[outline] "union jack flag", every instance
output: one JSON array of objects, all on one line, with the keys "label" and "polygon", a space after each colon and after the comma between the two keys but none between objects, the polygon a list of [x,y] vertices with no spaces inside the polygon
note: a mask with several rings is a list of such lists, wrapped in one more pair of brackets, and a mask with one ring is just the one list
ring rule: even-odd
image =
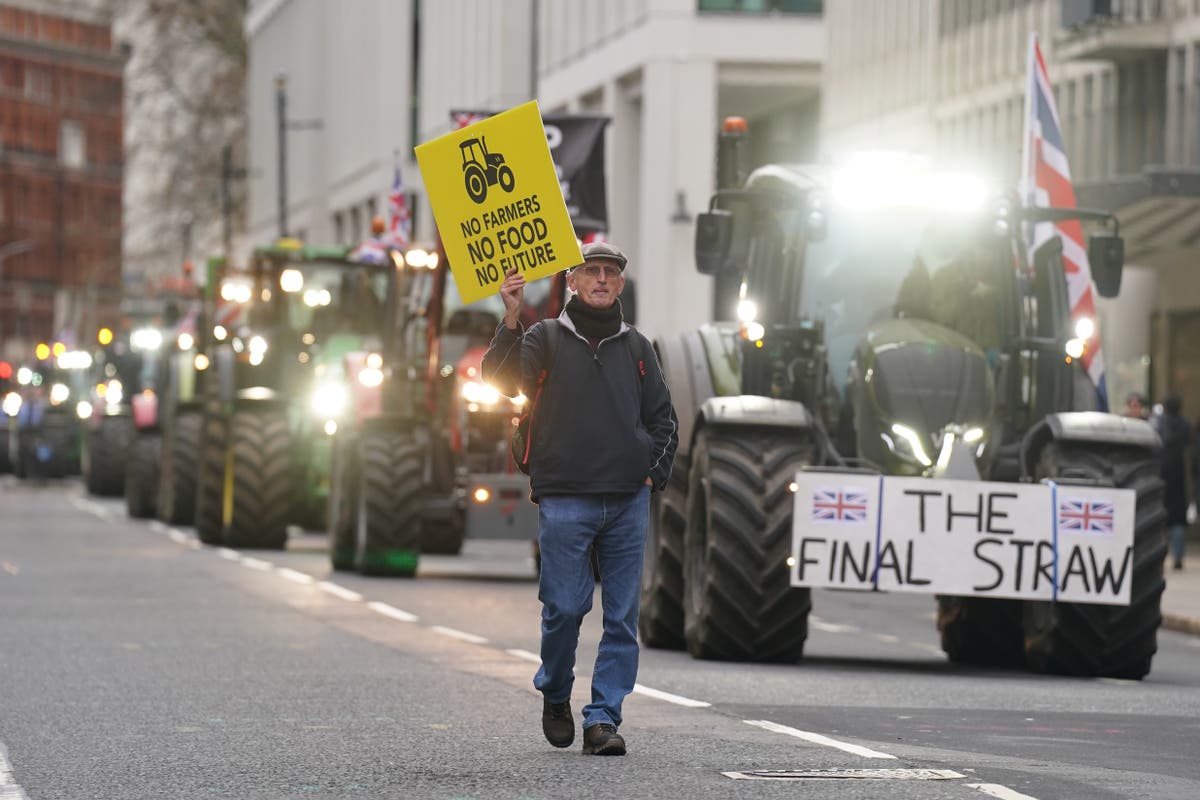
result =
[{"label": "union jack flag", "polygon": [[1114,532],[1115,507],[1111,501],[1095,501],[1087,499],[1060,498],[1058,505],[1058,526],[1060,530],[1083,533],[1110,534]]},{"label": "union jack flag", "polygon": [[411,237],[411,217],[407,202],[407,198],[403,190],[403,178],[400,166],[396,165],[394,169],[394,177],[389,198],[389,227],[383,238],[383,244],[399,249],[407,248]]},{"label": "union jack flag", "polygon": [[822,524],[843,524],[866,523],[869,505],[869,494],[864,490],[855,488],[837,489],[818,488],[813,491],[812,506],[812,522]]},{"label": "union jack flag", "polygon": [[[1077,207],[1053,92],[1036,33],[1031,33],[1030,38],[1021,184],[1026,204],[1032,206],[1067,208]],[[1041,222],[1031,227],[1028,244],[1030,256],[1045,242],[1055,236],[1061,237],[1072,320],[1087,318],[1095,322],[1096,316],[1089,264],[1081,224],[1077,219],[1059,222]],[[1093,333],[1086,342],[1082,360],[1089,376],[1096,387],[1101,410],[1107,409],[1104,362],[1097,328],[1093,327]]]}]

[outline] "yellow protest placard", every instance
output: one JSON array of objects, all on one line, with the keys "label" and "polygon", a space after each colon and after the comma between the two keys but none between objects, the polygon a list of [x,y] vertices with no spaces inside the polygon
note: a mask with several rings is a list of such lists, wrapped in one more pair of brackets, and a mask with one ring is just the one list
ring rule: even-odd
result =
[{"label": "yellow protest placard", "polygon": [[531,281],[580,264],[583,259],[562,193],[536,101],[532,101],[415,147],[415,152],[450,266],[463,302],[470,303],[498,292],[506,272],[515,268]]}]

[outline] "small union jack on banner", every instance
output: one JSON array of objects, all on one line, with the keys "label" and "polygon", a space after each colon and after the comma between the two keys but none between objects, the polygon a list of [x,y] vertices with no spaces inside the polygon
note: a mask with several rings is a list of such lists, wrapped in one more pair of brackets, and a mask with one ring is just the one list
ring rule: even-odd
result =
[{"label": "small union jack on banner", "polygon": [[869,508],[869,494],[864,490],[855,488],[837,489],[818,488],[813,491],[812,514],[812,522],[820,524],[853,524],[866,522]]},{"label": "small union jack on banner", "polygon": [[[1030,33],[1021,185],[1025,203],[1030,206],[1065,208],[1076,208],[1076,200],[1053,92],[1036,33]],[[1045,242],[1055,236],[1060,236],[1072,320],[1086,318],[1095,323],[1096,313],[1087,252],[1081,224],[1077,219],[1058,222],[1041,222],[1031,227],[1028,249],[1030,256]],[[1098,329],[1093,324],[1093,333],[1086,341],[1082,360],[1089,376],[1096,387],[1100,410],[1108,409],[1104,364]]]},{"label": "small union jack on banner", "polygon": [[1058,504],[1058,527],[1060,531],[1097,534],[1112,534],[1114,530],[1115,507],[1112,501],[1095,501],[1087,499],[1060,498]]}]

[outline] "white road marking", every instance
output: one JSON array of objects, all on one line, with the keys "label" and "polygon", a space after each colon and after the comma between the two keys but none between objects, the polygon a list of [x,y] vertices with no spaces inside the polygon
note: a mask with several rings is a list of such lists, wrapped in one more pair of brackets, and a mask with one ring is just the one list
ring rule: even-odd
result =
[{"label": "white road marking", "polygon": [[328,581],[320,581],[317,585],[322,590],[344,600],[352,602],[362,601],[363,597],[360,593],[355,592],[339,585]]},{"label": "white road marking", "polygon": [[682,706],[694,708],[710,707],[711,703],[704,701],[696,700],[658,690],[635,683],[633,692]]},{"label": "white road marking", "polygon": [[886,780],[949,780],[966,778],[966,776],[953,770],[941,769],[904,768],[900,769],[820,769],[798,770],[760,770],[744,772],[723,772],[722,775],[737,780],[787,780],[791,781],[810,780],[847,779]]},{"label": "white road marking", "polygon": [[430,627],[433,631],[450,637],[476,644],[486,644],[488,640],[483,637],[456,629],[438,625]]},{"label": "white road marking", "polygon": [[837,633],[857,633],[861,630],[858,626],[829,623],[817,617],[810,616],[809,621],[809,625],[813,628],[822,632]]},{"label": "white road marking", "polygon": [[967,787],[975,789],[986,795],[1004,800],[1037,800],[1037,798],[1021,793],[999,784],[991,784],[975,783],[973,784],[965,784]]},{"label": "white road marking", "polygon": [[821,734],[800,730],[766,720],[743,720],[748,724],[773,732],[789,735],[819,745],[830,747],[867,758],[896,759],[896,756],[836,740]]},{"label": "white road marking", "polygon": [[216,550],[217,554],[222,558],[229,560],[236,561],[241,558],[241,554],[232,549],[223,547]]},{"label": "white road marking", "polygon": [[311,584],[316,580],[308,574],[284,567],[276,567],[276,572],[282,577],[291,581],[302,584]]},{"label": "white road marking", "polygon": [[541,660],[539,655],[523,649],[509,649],[504,652],[517,658],[537,664],[541,664]]},{"label": "white road marking", "polygon": [[28,797],[20,786],[16,783],[10,762],[8,761],[6,748],[0,743],[0,800],[28,800]]},{"label": "white road marking", "polygon": [[246,556],[240,558],[240,562],[245,566],[249,568],[261,571],[267,571],[272,569],[274,565],[272,563],[256,558]]},{"label": "white road marking", "polygon": [[367,607],[380,614],[395,620],[405,622],[417,622],[419,618],[415,615],[379,601],[372,601],[367,603]]}]

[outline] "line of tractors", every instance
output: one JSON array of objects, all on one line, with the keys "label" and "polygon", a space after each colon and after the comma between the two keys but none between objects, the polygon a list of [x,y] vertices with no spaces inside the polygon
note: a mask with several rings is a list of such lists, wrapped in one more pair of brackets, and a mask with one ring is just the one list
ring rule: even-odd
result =
[{"label": "line of tractors", "polygon": [[[218,257],[207,262],[205,279],[193,292],[128,303],[120,330],[102,330],[95,349],[40,359],[21,371],[5,411],[10,411],[5,452],[19,476],[57,477],[81,472],[90,494],[123,496],[130,516],[194,526],[201,541],[236,548],[283,548],[291,528],[329,532],[332,567],[371,575],[415,575],[421,553],[458,554],[466,537],[531,539],[537,516],[509,456],[508,436],[525,400],[500,396],[479,379],[481,358],[503,311],[499,299],[463,306],[439,250],[380,248],[322,248],[284,240],[255,250],[244,268],[233,268]],[[529,321],[562,308],[561,280],[535,291]],[[69,400],[61,387],[69,374]]]}]

